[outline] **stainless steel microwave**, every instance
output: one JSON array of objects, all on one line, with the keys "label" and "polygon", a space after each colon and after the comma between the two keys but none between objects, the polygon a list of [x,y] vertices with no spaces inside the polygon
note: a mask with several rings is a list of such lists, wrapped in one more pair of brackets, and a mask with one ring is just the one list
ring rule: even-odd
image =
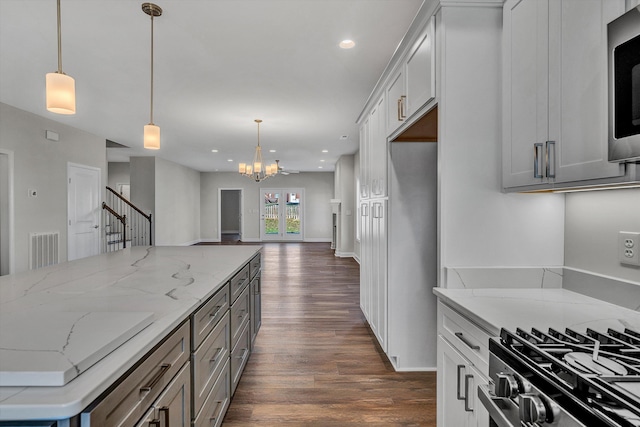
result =
[{"label": "stainless steel microwave", "polygon": [[608,39],[609,121],[609,161],[616,162],[640,161],[640,6],[634,7],[623,15],[608,24]]}]

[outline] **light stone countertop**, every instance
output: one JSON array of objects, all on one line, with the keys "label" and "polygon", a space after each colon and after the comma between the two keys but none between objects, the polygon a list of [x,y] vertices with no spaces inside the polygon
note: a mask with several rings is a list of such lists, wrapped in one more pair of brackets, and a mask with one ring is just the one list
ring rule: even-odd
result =
[{"label": "light stone countertop", "polygon": [[[17,357],[31,358],[30,352],[63,354],[73,366],[78,376],[63,386],[0,386],[0,420],[39,419],[66,419],[79,413],[187,317],[258,253],[261,246],[134,247],[111,253],[64,263],[14,275],[0,277],[0,318],[24,321],[24,328],[3,328],[0,342],[33,342],[49,348],[0,348],[0,371]],[[74,365],[73,356],[88,343],[95,343],[103,330],[99,327],[80,327],[79,319],[87,320],[94,317],[93,325],[119,313],[140,323],[141,332],[135,330],[128,332],[135,335],[92,366]],[[69,313],[78,313],[76,320],[65,323],[46,321],[64,316]],[[46,329],[60,328],[60,324],[68,325],[63,333]],[[22,339],[25,330],[33,336],[28,340]]]},{"label": "light stone countertop", "polygon": [[456,289],[434,288],[433,292],[441,301],[467,317],[492,335],[498,336],[501,327],[514,331],[518,327],[527,331],[534,327],[544,331],[551,327],[558,330],[563,330],[568,327],[583,333],[588,327],[604,333],[609,328],[622,330],[627,327],[640,332],[640,312],[625,308],[564,289],[497,289],[493,288],[477,289]]}]

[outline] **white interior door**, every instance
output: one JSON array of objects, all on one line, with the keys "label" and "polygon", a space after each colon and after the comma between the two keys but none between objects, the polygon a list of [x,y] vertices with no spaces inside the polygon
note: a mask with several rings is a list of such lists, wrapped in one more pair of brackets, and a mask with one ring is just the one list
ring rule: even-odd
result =
[{"label": "white interior door", "polygon": [[100,181],[101,169],[92,167],[73,164],[68,164],[68,260],[72,260],[100,254],[100,212],[101,186]]},{"label": "white interior door", "polygon": [[261,240],[266,241],[301,241],[304,239],[303,232],[303,211],[304,189],[296,188],[285,189],[261,189],[260,196],[260,214],[261,222],[260,226]]}]

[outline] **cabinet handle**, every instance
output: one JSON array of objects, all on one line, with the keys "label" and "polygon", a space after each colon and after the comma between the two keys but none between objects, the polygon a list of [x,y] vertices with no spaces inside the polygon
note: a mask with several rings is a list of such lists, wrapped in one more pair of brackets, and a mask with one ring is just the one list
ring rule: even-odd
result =
[{"label": "cabinet handle", "polygon": [[461,393],[460,381],[461,373],[465,368],[465,365],[457,365],[456,386],[456,396],[458,400],[465,400],[465,395],[464,397]]},{"label": "cabinet handle", "polygon": [[546,154],[545,158],[546,164],[546,176],[549,178],[556,178],[555,171],[555,165],[556,161],[555,156],[555,145],[556,145],[555,141],[546,141]]},{"label": "cabinet handle", "polygon": [[470,386],[469,385],[471,381],[469,380],[473,380],[474,376],[470,374],[466,374],[468,375],[465,375],[465,396],[464,400],[465,404],[465,411],[469,412],[473,412],[474,410],[473,408],[469,407],[469,390]]},{"label": "cabinet handle", "polygon": [[[218,413],[219,406],[223,404],[223,401],[215,401],[216,405],[215,409],[213,413],[214,414]],[[213,422],[214,425],[216,420],[217,420],[217,416],[214,415],[209,418],[209,420]]]},{"label": "cabinet handle", "polygon": [[152,378],[150,383],[146,386],[143,387],[139,390],[142,392],[148,392],[152,390],[157,384],[166,372],[171,368],[171,364],[167,363],[161,365],[159,370],[157,374]]},{"label": "cabinet handle", "polygon": [[363,204],[362,207],[363,208],[362,211],[362,216],[364,217],[368,216],[368,206],[367,204]]},{"label": "cabinet handle", "polygon": [[402,121],[402,100],[400,97],[397,101],[397,119],[398,121]]},{"label": "cabinet handle", "polygon": [[404,95],[402,95],[400,99],[400,103],[401,107],[400,112],[401,110],[401,118],[404,119],[406,118],[405,109],[406,100],[406,96]]},{"label": "cabinet handle", "polygon": [[236,357],[238,359],[244,359],[245,356],[249,350],[246,348],[244,348],[242,353],[241,355]]},{"label": "cabinet handle", "polygon": [[212,358],[210,359],[210,363],[215,363],[220,355],[223,351],[223,348],[218,348],[216,351],[216,352]]},{"label": "cabinet handle", "polygon": [[478,350],[481,348],[477,345],[475,345],[469,342],[463,335],[464,334],[460,332],[456,332],[455,335],[457,337],[467,346],[473,350]]},{"label": "cabinet handle", "polygon": [[169,407],[168,406],[164,406],[159,409],[160,412],[164,414],[165,427],[169,427],[170,425]]},{"label": "cabinet handle", "polygon": [[222,307],[222,306],[219,305],[215,307],[215,309],[216,311],[210,314],[210,316],[211,318],[215,318],[219,313]]},{"label": "cabinet handle", "polygon": [[543,143],[534,143],[534,178],[543,178],[542,171],[542,167],[541,163],[543,160],[542,150],[543,150]]}]

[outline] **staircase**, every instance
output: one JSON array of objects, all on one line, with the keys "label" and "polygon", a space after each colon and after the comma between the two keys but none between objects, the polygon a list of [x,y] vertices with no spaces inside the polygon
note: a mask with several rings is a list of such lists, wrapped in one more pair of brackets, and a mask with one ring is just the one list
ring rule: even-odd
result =
[{"label": "staircase", "polygon": [[102,205],[102,210],[103,216],[102,220],[105,232],[103,248],[103,253],[116,251],[122,249],[133,246],[152,246],[152,214],[146,214],[128,200],[111,188],[107,186],[106,199]]}]

